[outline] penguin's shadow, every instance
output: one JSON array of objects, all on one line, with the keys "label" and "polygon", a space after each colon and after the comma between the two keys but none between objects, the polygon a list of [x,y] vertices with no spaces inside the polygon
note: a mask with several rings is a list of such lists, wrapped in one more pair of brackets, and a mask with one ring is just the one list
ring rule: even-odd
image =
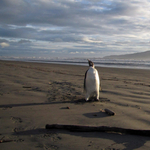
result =
[{"label": "penguin's shadow", "polygon": [[94,99],[90,99],[87,101],[83,98],[73,101],[73,103],[81,104],[79,103],[83,104],[88,103],[99,102]]},{"label": "penguin's shadow", "polygon": [[100,112],[93,112],[82,114],[86,117],[91,118],[95,119],[93,118],[97,118],[110,117],[104,112],[98,111]]}]

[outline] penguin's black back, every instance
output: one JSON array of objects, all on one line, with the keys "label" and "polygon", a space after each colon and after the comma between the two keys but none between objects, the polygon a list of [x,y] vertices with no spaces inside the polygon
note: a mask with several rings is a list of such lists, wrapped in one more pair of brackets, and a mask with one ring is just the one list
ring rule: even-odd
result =
[{"label": "penguin's black back", "polygon": [[89,69],[85,72],[84,83],[84,90],[86,90],[86,79],[87,73]]}]

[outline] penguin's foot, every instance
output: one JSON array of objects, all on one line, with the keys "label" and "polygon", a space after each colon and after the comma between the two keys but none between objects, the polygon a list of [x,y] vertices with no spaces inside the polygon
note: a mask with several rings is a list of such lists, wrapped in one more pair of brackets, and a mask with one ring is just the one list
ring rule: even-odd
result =
[{"label": "penguin's foot", "polygon": [[99,101],[99,99],[95,99],[95,101]]},{"label": "penguin's foot", "polygon": [[89,99],[85,99],[86,102],[90,100]]}]

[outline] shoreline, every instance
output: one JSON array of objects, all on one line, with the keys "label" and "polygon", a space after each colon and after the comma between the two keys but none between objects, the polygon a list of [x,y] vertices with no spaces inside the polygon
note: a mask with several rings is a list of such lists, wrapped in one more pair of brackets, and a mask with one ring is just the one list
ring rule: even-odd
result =
[{"label": "shoreline", "polygon": [[[105,126],[125,128],[133,129],[150,130],[150,106],[149,108],[150,100],[150,95],[149,90],[150,86],[150,82],[149,78],[150,70],[112,68],[102,67],[96,67],[101,78],[102,88],[102,92],[100,92],[100,102],[84,102],[83,84],[85,71],[88,69],[88,66],[66,65],[44,63],[9,61],[0,61],[0,121],[1,121],[0,128],[0,139],[4,137],[4,140],[14,140],[11,142],[1,143],[2,150],[9,149],[15,150],[24,149],[59,149],[63,150],[68,149],[82,149],[138,149],[145,150],[150,148],[150,142],[149,137],[110,133],[98,133],[94,132],[92,133],[86,132],[84,133],[55,130],[45,130],[45,124],[61,124],[78,125]],[[107,108],[114,111],[117,114],[111,117],[102,111]]]},{"label": "shoreline", "polygon": [[[108,68],[112,68],[127,69],[135,69],[146,70],[150,70],[149,60],[147,65],[145,64],[139,64],[141,63],[137,64],[135,63],[135,64],[131,62],[130,64],[129,62],[129,64],[125,62],[123,64],[122,60],[118,60],[122,62],[116,62],[118,63],[113,62],[113,61],[117,61],[116,60],[112,60],[112,61],[111,63],[111,60],[106,60],[103,62],[104,61],[100,62],[96,61],[98,60],[94,60],[92,61],[96,64],[94,65],[98,67]],[[75,61],[60,60],[56,61],[52,60],[0,60],[1,61],[9,61],[16,62],[14,61],[18,62],[22,62],[37,63],[52,64],[68,65],[87,66],[87,62],[82,60],[82,61],[80,60],[79,62]],[[130,63],[130,60],[126,60],[129,61]],[[134,60],[135,61],[136,63],[136,60]],[[146,61],[141,61],[144,62]],[[141,62],[140,60],[139,62]]]}]

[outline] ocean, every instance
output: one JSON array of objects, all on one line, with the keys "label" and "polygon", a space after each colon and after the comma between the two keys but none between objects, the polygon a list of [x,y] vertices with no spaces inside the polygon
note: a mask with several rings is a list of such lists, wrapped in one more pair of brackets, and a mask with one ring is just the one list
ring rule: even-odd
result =
[{"label": "ocean", "polygon": [[[123,60],[119,59],[115,60],[107,59],[103,59],[91,58],[93,59],[89,59],[94,62],[95,66],[100,67],[106,67],[119,68],[123,68],[140,69],[150,69],[150,61],[146,61],[140,60],[141,61],[133,60]],[[41,60],[31,60],[33,61],[47,63],[64,64],[77,65],[88,66],[88,62],[87,59],[83,58],[74,58],[70,59],[57,59]]]},{"label": "ocean", "polygon": [[[150,61],[144,60],[131,60],[115,59],[117,60],[111,59],[105,59],[97,58],[93,58],[89,60],[93,61],[96,67],[104,67],[119,68],[123,68],[140,69],[150,69]],[[65,58],[61,59],[63,58],[51,59],[30,59],[20,58],[14,59],[15,58],[11,59],[0,59],[3,60],[10,60],[17,61],[34,62],[47,63],[64,64],[77,65],[88,66],[88,62],[87,59],[83,58]]]}]

